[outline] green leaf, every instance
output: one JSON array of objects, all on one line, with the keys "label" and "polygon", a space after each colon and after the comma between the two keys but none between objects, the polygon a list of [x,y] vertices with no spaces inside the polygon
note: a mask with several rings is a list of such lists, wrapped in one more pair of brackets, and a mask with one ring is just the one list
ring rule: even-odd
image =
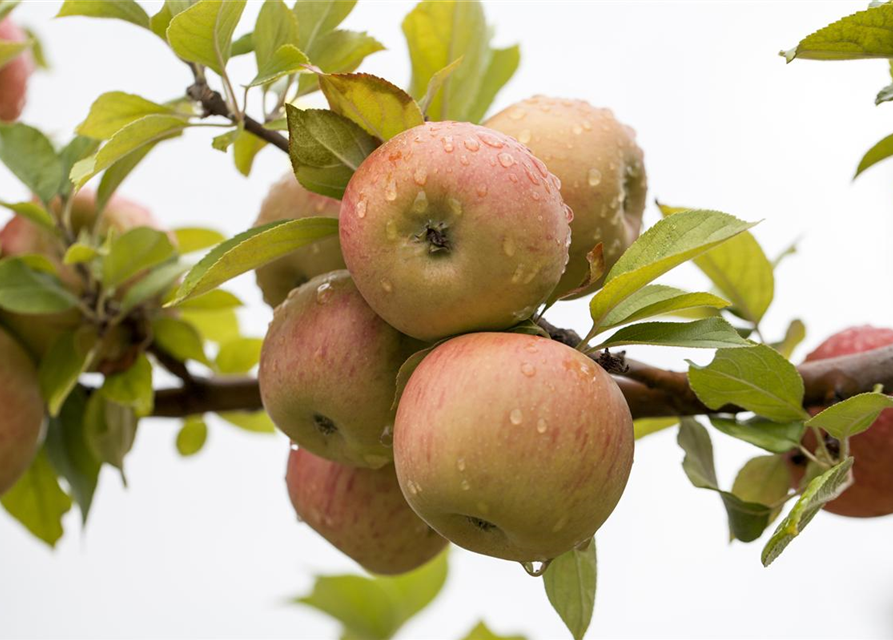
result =
[{"label": "green leaf", "polygon": [[859,176],[863,172],[870,167],[888,158],[893,155],[893,134],[884,138],[867,151],[861,160],[857,168],[854,178]]},{"label": "green leaf", "polygon": [[114,163],[104,172],[97,189],[96,206],[97,211],[103,211],[111,198],[120,185],[139,163],[152,151],[157,143],[149,143],[135,150]]},{"label": "green leaf", "polygon": [[190,323],[179,319],[167,317],[156,318],[152,325],[154,340],[161,349],[180,361],[193,360],[209,366],[210,363],[205,354],[201,336],[196,328]]},{"label": "green leaf", "polygon": [[[719,246],[694,259],[695,264],[733,304],[737,313],[754,325],[758,324],[773,300],[774,294],[774,268],[759,244],[750,232],[743,232]],[[679,210],[662,206],[662,213],[666,216]]]},{"label": "green leaf", "polygon": [[719,489],[715,469],[712,443],[708,432],[702,425],[692,418],[682,418],[677,439],[679,445],[685,452],[682,467],[689,479],[695,487],[714,491],[719,494],[727,513],[730,530],[734,538],[747,542],[757,539],[768,526],[773,509],[766,505],[746,501],[731,493]]},{"label": "green leaf", "polygon": [[97,342],[96,336],[86,331],[65,332],[57,338],[51,346],[45,358],[41,360],[38,374],[42,396],[47,403],[50,416],[58,416],[64,403],[76,385],[81,374],[89,367],[94,356]]},{"label": "green leaf", "polygon": [[103,94],[92,103],[88,117],[75,130],[81,135],[100,140],[105,140],[109,139],[126,126],[148,115],[168,115],[182,117],[169,107],[155,103],[137,95],[116,91]]},{"label": "green leaf", "polygon": [[204,340],[223,344],[238,338],[240,334],[238,319],[234,309],[223,309],[215,311],[209,311],[201,310],[197,311],[181,310],[180,317],[195,327],[199,332]]},{"label": "green leaf", "polygon": [[309,62],[308,57],[294,45],[286,44],[277,49],[263,66],[259,66],[257,75],[246,87],[254,87],[269,84],[284,76],[307,71],[305,67]]},{"label": "green leaf", "polygon": [[517,67],[519,57],[517,47],[495,51],[490,46],[492,31],[486,23],[481,2],[451,1],[444,2],[427,0],[418,4],[404,19],[402,27],[409,48],[412,68],[411,94],[420,100],[425,94],[428,86],[435,74],[461,57],[464,61],[443,82],[441,91],[428,104],[427,113],[432,120],[477,121],[486,111],[495,94],[514,72]]},{"label": "green leaf", "polygon": [[794,538],[798,536],[824,505],[838,497],[847,488],[847,483],[854,460],[851,456],[844,460],[810,482],[789,514],[782,521],[764,548],[761,557],[763,566],[767,567],[777,559]]},{"label": "green leaf", "polygon": [[124,459],[132,448],[135,438],[137,426],[137,420],[132,408],[120,405],[107,399],[103,393],[94,393],[88,400],[84,418],[88,441],[94,453],[98,458],[123,472]]},{"label": "green leaf", "polygon": [[154,394],[152,374],[152,364],[144,354],[140,354],[132,366],[125,371],[107,376],[101,390],[102,394],[109,400],[123,406],[131,407],[138,418],[151,415],[154,405]]},{"label": "green leaf", "polygon": [[53,217],[44,207],[37,203],[33,202],[8,203],[0,201],[0,206],[6,208],[20,216],[53,233],[57,233],[56,223]]},{"label": "green leaf", "polygon": [[429,354],[440,344],[445,340],[441,340],[428,347],[415,352],[405,360],[398,371],[396,379],[395,397],[391,409],[395,411],[398,406],[404,390],[410,378],[425,357]]},{"label": "green leaf", "polygon": [[149,29],[150,25],[149,16],[141,6],[134,0],[116,0],[112,2],[105,0],[66,0],[55,17],[81,16],[97,18],[110,18],[123,20],[144,28]]},{"label": "green leaf", "polygon": [[675,323],[671,322],[645,322],[629,326],[619,330],[593,350],[628,345],[641,344],[663,346],[711,349],[745,347],[750,346],[729,323],[721,318],[709,318],[690,322]]},{"label": "green leaf", "polygon": [[419,101],[419,106],[423,114],[427,115],[428,110],[433,100],[437,97],[445,82],[456,69],[461,65],[464,58],[460,57],[433,74],[428,82],[427,88],[424,95]]},{"label": "green leaf", "polygon": [[22,123],[0,124],[0,159],[16,177],[45,203],[51,200],[56,194],[59,186],[63,180],[61,163],[50,141],[38,130]]},{"label": "green leaf", "polygon": [[857,395],[832,405],[807,421],[806,426],[820,428],[839,440],[854,436],[865,431],[870,428],[884,410],[893,408],[893,398],[878,392],[870,392]]},{"label": "green leaf", "polygon": [[17,42],[19,41],[12,41],[0,40],[0,68],[2,68],[25,51],[29,49],[30,45],[28,41]]},{"label": "green leaf", "polygon": [[348,634],[367,640],[388,640],[410,619],[429,604],[441,590],[446,580],[448,570],[446,553],[442,553],[435,559],[414,571],[395,577],[376,577],[370,578],[349,575],[317,577],[312,593],[294,600],[298,603],[309,606],[329,615],[341,623]]},{"label": "green leaf", "polygon": [[216,245],[224,241],[226,237],[218,231],[212,229],[193,227],[184,227],[173,230],[176,240],[179,253],[183,255],[202,250]]},{"label": "green leaf", "polygon": [[166,261],[175,254],[175,250],[167,234],[163,232],[147,227],[138,227],[127,231],[113,240],[108,254],[103,262],[103,284],[107,287],[114,288],[119,286],[138,274]]},{"label": "green leaf", "polygon": [[77,388],[69,396],[62,408],[58,417],[49,418],[45,447],[49,459],[59,476],[65,479],[71,490],[71,495],[78,504],[82,517],[82,523],[86,524],[95,491],[102,462],[94,454],[88,445],[84,422],[84,414],[86,410],[87,396],[83,388]]},{"label": "green leaf", "polygon": [[544,574],[543,581],[547,596],[552,606],[559,615],[575,640],[582,640],[591,622],[594,609],[597,581],[597,564],[595,539],[592,539],[583,550],[573,549],[552,560]]},{"label": "green leaf", "polygon": [[78,264],[89,262],[100,255],[96,248],[79,242],[76,242],[67,249],[63,259],[63,264],[69,265]]},{"label": "green leaf", "polygon": [[648,230],[625,252],[607,275],[605,285],[590,301],[590,311],[596,328],[600,328],[608,313],[630,296],[661,275],[681,264],[702,254],[752,227],[755,223],[746,223],[726,214],[713,211],[692,210],[681,212],[660,221]]},{"label": "green leaf", "polygon": [[241,338],[221,345],[216,360],[217,370],[223,374],[241,374],[248,373],[258,365],[263,340],[254,338]]},{"label": "green leaf", "polygon": [[473,122],[480,122],[484,117],[499,91],[506,85],[516,72],[520,64],[520,45],[515,45],[507,48],[492,50],[492,54],[484,74],[479,91],[469,113],[469,120]]},{"label": "green leaf", "polygon": [[256,156],[266,145],[266,141],[243,130],[235,139],[233,150],[234,162],[237,169],[244,176],[249,176]]},{"label": "green leaf", "polygon": [[219,75],[223,75],[228,60],[231,54],[232,37],[246,4],[245,0],[230,0],[223,2],[216,0],[201,0],[172,18],[167,29],[167,39],[175,53],[184,60],[204,65],[215,71]]},{"label": "green leaf", "polygon": [[247,54],[253,52],[255,48],[254,41],[254,34],[251,32],[243,35],[233,41],[231,47],[231,58]]},{"label": "green leaf", "polygon": [[228,412],[218,412],[219,417],[232,425],[249,432],[271,434],[276,432],[275,426],[264,410],[252,412],[240,412],[236,411]]},{"label": "green leaf", "polygon": [[246,231],[217,246],[202,259],[187,275],[179,289],[175,298],[168,306],[175,305],[213,290],[228,280],[288,254],[296,249],[336,233],[338,224],[336,219],[311,217],[297,220],[280,221]]},{"label": "green leaf", "polygon": [[690,363],[689,380],[692,388],[700,400],[711,409],[718,409],[728,404],[739,406],[771,420],[781,423],[808,419],[808,415],[802,407],[804,392],[803,380],[795,367],[775,350],[765,345],[756,345],[748,348],[719,350],[711,364],[703,367]]},{"label": "green leaf", "polygon": [[710,422],[718,430],[730,436],[749,443],[772,453],[784,453],[798,448],[806,427],[802,421],[795,421],[783,423],[777,423],[757,417],[744,421],[739,421],[733,418],[725,418],[710,416]]},{"label": "green leaf", "polygon": [[333,111],[352,120],[370,134],[382,140],[388,140],[401,132],[424,123],[424,117],[418,105],[413,98],[398,87],[383,79],[369,74],[358,73],[356,74],[321,74],[319,80],[321,89]]},{"label": "green leaf", "polygon": [[0,20],[6,17],[11,13],[14,8],[20,4],[21,0],[0,0]]},{"label": "green leaf", "polygon": [[201,416],[189,416],[183,422],[183,424],[176,437],[176,447],[181,456],[187,457],[197,454],[204,446],[207,440],[208,430],[206,423]]},{"label": "green leaf", "polygon": [[290,158],[297,178],[306,189],[340,200],[350,178],[362,162],[377,146],[375,139],[352,121],[331,111],[325,110],[300,110],[290,105],[286,105],[288,121]]},{"label": "green leaf", "polygon": [[121,301],[120,315],[125,315],[138,306],[148,301],[163,297],[188,269],[189,265],[179,263],[171,260],[154,268],[132,285],[128,287]]},{"label": "green leaf", "polygon": [[796,58],[820,60],[845,60],[879,58],[893,58],[893,5],[884,4],[854,14],[837,21],[804,38],[796,47],[782,53],[788,63]]},{"label": "green leaf", "polygon": [[299,27],[297,16],[282,0],[266,0],[263,4],[258,15],[251,40],[253,45],[258,70],[264,68],[284,45],[290,45],[297,51]]},{"label": "green leaf", "polygon": [[154,15],[150,19],[150,29],[159,37],[167,43],[167,30],[171,21],[174,17],[194,4],[196,0],[165,0],[161,9]]},{"label": "green leaf", "polygon": [[676,417],[670,417],[666,418],[645,418],[636,420],[633,422],[635,438],[639,439],[652,434],[669,428],[678,424],[680,420]]},{"label": "green leaf", "polygon": [[235,309],[243,306],[242,301],[235,295],[225,290],[217,289],[198,297],[185,301],[179,305],[180,309],[184,309],[196,311],[215,311],[223,309]]},{"label": "green leaf", "polygon": [[504,636],[493,633],[482,620],[462,639],[465,640],[526,640],[525,636],[519,635]]},{"label": "green leaf", "polygon": [[70,170],[76,162],[94,153],[101,142],[85,136],[75,136],[69,142],[58,154],[61,168],[60,169],[61,179],[56,191],[61,195],[67,197],[70,193],[73,186],[69,179]]},{"label": "green leaf", "polygon": [[180,135],[189,123],[178,116],[156,114],[143,117],[127,125],[114,134],[112,138],[93,155],[79,161],[72,167],[70,178],[79,188],[95,175],[123,159],[130,154],[148,145]]},{"label": "green leaf", "polygon": [[[355,71],[367,56],[384,49],[383,45],[374,38],[366,33],[346,30],[335,30],[319,38],[313,50],[302,49],[307,53],[315,66],[325,73],[349,73]],[[313,74],[305,74],[299,78],[298,91],[298,96],[303,96],[319,88],[317,76]]]},{"label": "green leaf", "polygon": [[32,314],[47,314],[65,311],[77,306],[78,300],[61,282],[56,276],[33,268],[27,265],[23,258],[7,258],[0,261],[0,308],[17,313]]},{"label": "green leaf", "polygon": [[53,547],[63,534],[62,518],[71,508],[72,500],[60,487],[56,474],[48,459],[45,451],[41,450],[25,474],[0,498],[0,502],[8,512],[38,538]]},{"label": "green leaf", "polygon": [[774,348],[786,358],[790,359],[795,349],[806,337],[806,328],[803,322],[799,319],[795,319],[789,324],[784,337],[781,342],[770,345]]},{"label": "green leaf", "polygon": [[[732,493],[742,501],[770,506],[782,503],[789,493],[790,487],[790,473],[784,456],[780,455],[757,456],[748,461],[737,475],[732,488]],[[767,526],[780,513],[781,505],[773,509]]]},{"label": "green leaf", "polygon": [[671,287],[663,285],[646,285],[631,295],[618,305],[606,316],[602,325],[606,329],[630,323],[647,318],[687,309],[705,307],[719,309],[729,306],[729,302],[717,296],[707,293],[690,293]]},{"label": "green leaf", "polygon": [[351,12],[356,4],[356,0],[296,0],[293,10],[297,20],[299,32],[298,46],[309,53],[317,51],[319,40],[326,35],[336,29]]}]

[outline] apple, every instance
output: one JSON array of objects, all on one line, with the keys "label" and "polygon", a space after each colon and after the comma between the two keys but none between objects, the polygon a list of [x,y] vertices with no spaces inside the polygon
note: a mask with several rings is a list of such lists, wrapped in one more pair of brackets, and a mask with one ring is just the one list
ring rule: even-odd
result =
[{"label": "apple", "polygon": [[[854,459],[853,472],[855,483],[835,500],[825,505],[825,510],[839,515],[853,517],[874,517],[893,514],[893,409],[887,409],[881,413],[869,429],[850,438],[850,451]],[[807,362],[864,352],[893,344],[893,329],[857,325],[833,335],[805,358]],[[804,457],[795,454],[788,457],[794,486],[798,486],[803,475],[806,461]],[[804,445],[811,450],[815,449],[815,439],[810,431],[804,438]]]},{"label": "apple", "polygon": [[341,204],[340,239],[345,261],[361,293],[375,312],[403,333],[427,341],[470,331],[507,328],[529,317],[557,285],[567,261],[572,213],[560,197],[558,180],[529,151],[512,138],[477,125],[457,122],[431,122],[409,129],[389,140],[367,157],[350,179]]},{"label": "apple", "polygon": [[[10,122],[18,119],[25,105],[28,80],[34,68],[33,59],[29,51],[25,51],[0,67],[0,121]],[[23,42],[28,39],[27,34],[8,17],[0,21],[0,41],[15,42]]]},{"label": "apple", "polygon": [[[44,256],[54,265],[61,280],[67,287],[78,295],[84,292],[84,282],[75,269],[63,263],[65,246],[48,231],[20,216],[14,216],[0,231],[0,254],[5,257],[21,256],[35,254]],[[81,325],[81,313],[73,309],[62,313],[42,315],[18,314],[0,311],[0,320],[37,359],[42,358],[58,336]],[[113,196],[107,204],[97,229],[99,236],[105,236],[111,228],[120,233],[143,225],[161,230],[161,226],[147,209],[138,204],[119,196]],[[144,336],[130,336],[127,328],[119,325],[104,338],[107,365],[113,365],[109,371],[127,367],[135,355],[125,342],[141,341]],[[74,196],[71,212],[72,229],[76,235],[93,224],[96,219],[96,193],[89,190],[82,190]],[[61,204],[55,200],[50,208],[53,215],[61,216]]]},{"label": "apple", "polygon": [[[289,255],[257,269],[256,274],[257,283],[263,294],[264,301],[272,307],[279,305],[292,289],[321,274],[346,268],[337,237],[330,237],[301,248]],[[310,192],[300,185],[293,173],[289,172],[272,186],[261,206],[255,226],[260,226],[281,220],[288,220],[319,216],[337,218],[340,210],[340,201]]]},{"label": "apple", "polygon": [[[580,287],[589,272],[589,265],[586,256],[598,243],[602,243],[606,265],[608,270],[639,235],[646,201],[647,183],[642,150],[637,146],[635,132],[617,120],[609,109],[597,108],[584,101],[535,96],[511,106],[485,121],[486,126],[511,136],[529,148],[561,180],[561,196],[574,212],[572,227],[573,236],[567,268],[553,295],[557,299]],[[578,297],[594,291],[603,283],[599,279],[569,297]]]},{"label": "apple", "polygon": [[5,331],[0,328],[0,405],[3,409],[3,415],[0,419],[0,496],[12,487],[30,465],[39,447],[44,417],[44,411],[36,370],[29,356],[15,340]]},{"label": "apple", "polygon": [[589,358],[566,345],[545,338],[513,333],[476,333],[454,338],[435,348],[411,375],[400,400],[395,426],[394,457],[398,479],[409,504],[421,518],[448,540],[466,549],[494,557],[523,562],[547,561],[589,540],[615,508],[626,485],[633,459],[633,425],[629,408],[615,380]]},{"label": "apple", "polygon": [[298,516],[331,544],[372,573],[390,575],[408,572],[432,560],[448,543],[416,516],[403,497],[392,465],[375,470],[348,466],[320,458],[303,449],[293,448],[289,456],[286,479],[290,499]]},{"label": "apple", "polygon": [[273,422],[296,443],[316,455],[345,464],[375,468],[389,464],[393,457],[391,443],[395,412],[392,408],[398,371],[406,359],[421,347],[382,320],[363,299],[347,271],[341,270],[318,276],[291,292],[285,302],[277,307],[263,344],[258,377],[263,403]]}]

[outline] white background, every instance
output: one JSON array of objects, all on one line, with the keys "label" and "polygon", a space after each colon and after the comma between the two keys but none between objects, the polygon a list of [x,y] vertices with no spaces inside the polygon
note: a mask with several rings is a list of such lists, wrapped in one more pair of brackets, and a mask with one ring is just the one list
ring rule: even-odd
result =
[{"label": "white background", "polygon": [[[780,268],[776,302],[765,321],[768,337],[780,336],[790,319],[801,316],[809,327],[808,348],[838,329],[857,323],[893,324],[889,279],[893,266],[893,164],[877,166],[853,183],[851,177],[863,151],[893,131],[893,105],[873,106],[874,93],[889,81],[885,62],[785,64],[776,52],[866,2],[661,2],[610,3],[488,2],[499,45],[522,41],[523,62],[518,75],[496,101],[499,108],[535,93],[585,98],[637,128],[653,196],[669,203],[720,209],[750,220],[765,219],[755,233],[772,256],[801,236],[800,253]],[[338,628],[321,614],[285,602],[309,589],[314,573],[356,572],[356,567],[294,518],[283,483],[286,438],[254,436],[214,422],[206,449],[193,459],[180,459],[174,448],[176,421],[146,421],[128,463],[128,490],[113,472],[104,471],[87,530],[82,532],[75,509],[66,518],[67,535],[53,552],[0,513],[0,635],[12,637],[246,637],[336,638]],[[893,635],[893,518],[859,521],[822,514],[770,570],[759,565],[760,545],[728,544],[724,512],[716,494],[691,488],[680,467],[681,454],[672,431],[639,442],[631,482],[615,514],[599,533],[600,573],[596,615],[588,637],[888,637]],[[25,119],[64,141],[98,95],[109,90],[133,91],[159,101],[181,94],[191,78],[154,35],[123,23],[79,19],[51,20],[58,2],[26,2],[14,15],[41,33],[54,69],[34,77]],[[239,177],[228,158],[209,147],[210,131],[199,130],[159,147],[122,188],[124,193],[149,205],[166,224],[209,224],[231,234],[249,227],[268,185],[288,168],[285,156],[272,148],[263,152],[250,179]],[[439,601],[403,630],[402,638],[458,639],[482,617],[499,632],[520,631],[535,639],[568,637],[537,581],[526,576],[520,566],[456,550],[452,557],[451,577]],[[390,48],[371,57],[365,69],[405,84],[409,68],[399,24],[412,4],[362,1],[345,25],[370,31]],[[717,435],[715,442],[721,479],[728,486],[742,462],[759,452]],[[270,313],[262,307],[249,276],[232,287],[254,307],[243,315],[253,334],[261,336]],[[710,354],[636,349],[633,356],[680,369],[692,355],[705,362]],[[586,330],[584,303],[563,305],[549,314],[553,322]],[[0,197],[5,200],[27,197],[8,173],[0,170]],[[681,271],[674,280],[690,288],[703,285],[694,271]],[[247,58],[233,66],[237,81],[247,82],[253,73]]]}]

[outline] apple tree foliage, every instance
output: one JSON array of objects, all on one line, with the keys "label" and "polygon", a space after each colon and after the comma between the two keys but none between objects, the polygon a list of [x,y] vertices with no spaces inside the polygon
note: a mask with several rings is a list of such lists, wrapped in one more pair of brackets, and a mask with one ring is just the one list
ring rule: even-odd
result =
[{"label": "apple tree foliage", "polygon": [[[75,236],[53,202],[67,203],[85,184],[94,184],[100,212],[124,180],[161,144],[176,144],[186,129],[208,129],[211,148],[232,155],[236,170],[247,177],[256,155],[272,145],[288,153],[297,179],[310,191],[339,199],[354,171],[382,142],[429,119],[479,122],[520,63],[520,47],[496,48],[480,2],[422,1],[402,21],[413,73],[407,86],[357,70],[365,59],[385,47],[371,35],[342,27],[355,1],[265,0],[253,25],[244,25],[245,0],[167,0],[153,16],[134,1],[65,0],[57,16],[114,19],[157,35],[159,59],[190,66],[196,83],[180,96],[141,96],[113,90],[98,97],[70,138],[61,142],[24,123],[0,124],[0,160],[35,197],[27,202],[0,201],[1,206],[43,228],[65,244],[64,265],[76,269],[90,285],[81,295],[70,291],[56,265],[38,255],[0,257],[0,311],[37,316],[78,311],[82,324],[58,336],[39,365],[40,384],[48,413],[45,444],[27,474],[1,499],[5,510],[51,547],[63,536],[63,516],[76,504],[86,524],[103,465],[114,467],[123,476],[139,422],[155,412],[155,369],[161,366],[180,376],[187,388],[193,376],[251,375],[258,363],[261,339],[243,333],[235,312],[243,303],[220,285],[337,231],[337,220],[316,218],[276,222],[227,237],[212,229],[181,227],[169,234],[144,227],[102,237],[86,230]],[[867,428],[893,401],[879,389],[850,398],[813,416],[804,409],[804,382],[789,358],[806,335],[802,321],[793,319],[785,335],[764,338],[760,324],[772,305],[777,265],[786,254],[770,260],[750,231],[755,225],[719,211],[659,205],[664,218],[641,235],[606,275],[593,247],[591,281],[604,276],[604,286],[590,299],[591,329],[577,348],[595,357],[609,348],[648,345],[707,349],[716,352],[709,365],[689,364],[689,385],[710,416],[644,418],[635,422],[637,438],[677,425],[684,472],[695,487],[717,492],[733,539],[750,543],[768,535],[760,559],[768,567],[826,504],[853,483],[847,439]],[[446,552],[427,565],[400,577],[348,575],[319,577],[310,593],[294,599],[339,621],[346,639],[387,640],[437,596],[448,574]],[[784,54],[787,59],[893,59],[893,5],[882,3],[821,29]],[[593,616],[597,571],[594,539],[543,566],[526,568],[542,578],[546,595],[574,638],[583,638]],[[137,355],[124,371],[97,372],[100,340],[113,326],[138,321],[146,336]],[[717,480],[711,439],[717,432],[760,449],[726,489]],[[185,415],[174,445],[184,457],[201,452],[209,433],[205,414]],[[264,412],[223,408],[215,413],[232,426],[261,434],[274,432]],[[686,291],[656,281],[687,261],[702,272],[701,291]],[[800,488],[790,489],[784,457],[795,450],[809,456],[810,465]],[[814,454],[800,446],[804,432],[821,430],[842,442],[837,452],[820,445]],[[237,55],[254,57],[256,74],[236,80],[228,74],[228,62]],[[866,153],[856,174],[893,154],[893,135]],[[37,39],[24,43],[0,43],[0,66],[28,47],[43,60]],[[498,639],[482,622],[465,636],[469,640]],[[411,357],[397,379],[400,389],[425,353]],[[245,111],[248,94],[261,94],[262,113]],[[307,108],[303,98],[317,92],[327,108]],[[893,100],[893,84],[879,92],[877,104]],[[13,10],[17,2],[0,1],[0,19]],[[528,320],[515,330],[541,332]]]}]

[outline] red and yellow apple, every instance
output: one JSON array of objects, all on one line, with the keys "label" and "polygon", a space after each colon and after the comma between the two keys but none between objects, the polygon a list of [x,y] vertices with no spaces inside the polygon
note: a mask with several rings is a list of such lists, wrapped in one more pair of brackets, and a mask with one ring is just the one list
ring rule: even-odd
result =
[{"label": "red and yellow apple", "polygon": [[514,333],[476,333],[454,338],[435,348],[411,375],[400,400],[395,426],[394,457],[398,479],[409,504],[422,519],[451,542],[475,552],[519,562],[547,561],[589,540],[613,511],[626,485],[633,459],[633,424],[628,405],[613,378],[584,354],[553,340]]},{"label": "red and yellow apple", "polygon": [[0,419],[0,496],[10,489],[30,465],[39,447],[44,417],[43,401],[41,397],[36,369],[29,356],[7,331],[0,329],[0,405],[2,412]]},{"label": "red and yellow apple", "polygon": [[391,575],[408,572],[432,560],[448,543],[416,516],[404,498],[391,465],[376,470],[346,466],[317,457],[303,449],[293,449],[289,456],[286,480],[291,502],[299,517],[330,543],[372,573]]},{"label": "red and yellow apple", "polygon": [[[26,99],[28,79],[33,71],[34,63],[30,52],[26,50],[0,67],[0,121],[10,122],[18,119],[25,105]],[[24,42],[28,39],[27,34],[8,17],[0,20],[0,41],[15,42]]]},{"label": "red and yellow apple", "polygon": [[291,292],[285,302],[277,307],[263,345],[258,376],[263,403],[273,422],[298,445],[319,456],[345,464],[375,468],[389,464],[392,459],[391,437],[395,412],[392,408],[396,390],[396,378],[401,365],[420,346],[383,321],[362,298],[347,271],[342,270],[319,276]]},{"label": "red and yellow apple", "polygon": [[460,122],[431,122],[409,129],[380,146],[362,163],[349,182],[341,205],[340,236],[343,257],[363,297],[383,319],[407,335],[427,341],[470,331],[507,328],[529,317],[553,290],[566,266],[572,214],[561,199],[558,181],[536,157],[514,139],[484,127]]},{"label": "red and yellow apple", "polygon": [[[484,122],[486,126],[511,136],[529,148],[561,181],[561,196],[574,212],[571,243],[567,268],[553,296],[560,297],[579,287],[589,273],[587,255],[598,243],[602,243],[606,265],[608,270],[639,235],[646,199],[647,183],[642,150],[637,146],[635,132],[617,120],[609,109],[596,108],[584,101],[535,96],[509,107]],[[590,293],[602,284],[600,279],[573,295],[578,296]]]},{"label": "red and yellow apple", "polygon": [[[337,237],[330,237],[298,249],[289,255],[257,269],[256,278],[266,303],[274,307],[284,301],[290,291],[318,275],[345,268],[344,262]],[[338,218],[340,207],[339,201],[310,192],[300,185],[293,173],[289,172],[273,185],[262,204],[255,226],[260,226],[277,221],[319,216]]]}]

